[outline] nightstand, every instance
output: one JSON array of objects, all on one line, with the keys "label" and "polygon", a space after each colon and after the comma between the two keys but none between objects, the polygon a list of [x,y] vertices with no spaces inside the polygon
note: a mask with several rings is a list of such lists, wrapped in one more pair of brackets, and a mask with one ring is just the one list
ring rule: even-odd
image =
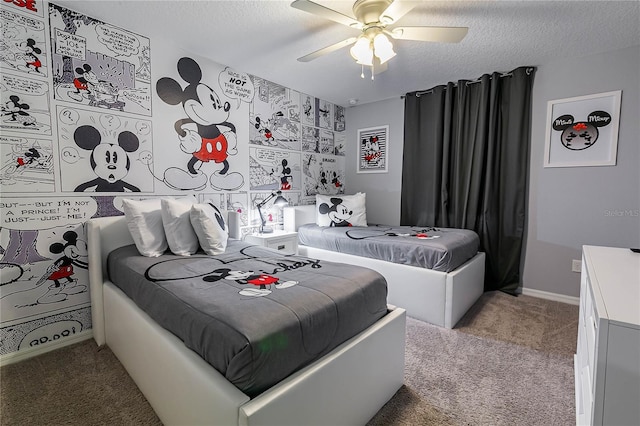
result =
[{"label": "nightstand", "polygon": [[298,240],[297,232],[292,232],[279,230],[275,230],[273,233],[253,234],[247,235],[244,239],[246,242],[274,249],[280,251],[285,254],[297,254]]}]

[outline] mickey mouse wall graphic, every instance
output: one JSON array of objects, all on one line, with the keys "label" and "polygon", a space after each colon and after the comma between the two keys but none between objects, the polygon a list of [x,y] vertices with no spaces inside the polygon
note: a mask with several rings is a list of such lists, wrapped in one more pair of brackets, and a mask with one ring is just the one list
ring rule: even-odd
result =
[{"label": "mickey mouse wall graphic", "polygon": [[212,173],[210,177],[211,188],[218,190],[236,190],[244,184],[244,178],[240,173],[230,171],[230,157],[237,154],[236,126],[228,121],[231,110],[231,103],[223,100],[214,89],[202,81],[203,74],[197,62],[191,58],[183,57],[177,63],[178,74],[187,84],[183,90],[181,83],[170,77],[161,77],[156,84],[156,91],[161,100],[170,105],[181,105],[183,111],[179,114],[180,118],[175,122],[174,127],[181,150],[185,153],[191,155],[186,165],[186,170],[179,167],[171,167],[165,171],[164,182],[173,189],[190,190],[202,190],[207,182],[207,177],[200,169],[203,164],[212,163],[222,165],[221,169]]},{"label": "mickey mouse wall graphic", "polygon": [[617,141],[621,91],[550,101],[548,102],[546,143],[544,167],[600,166],[616,164]]}]

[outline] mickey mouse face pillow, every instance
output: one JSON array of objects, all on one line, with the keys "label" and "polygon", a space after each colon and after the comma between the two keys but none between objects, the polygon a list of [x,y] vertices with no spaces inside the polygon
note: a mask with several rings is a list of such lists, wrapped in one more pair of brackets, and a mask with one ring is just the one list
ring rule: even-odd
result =
[{"label": "mickey mouse face pillow", "polygon": [[327,227],[367,226],[366,213],[366,194],[360,192],[353,195],[316,195],[316,222],[318,226]]}]

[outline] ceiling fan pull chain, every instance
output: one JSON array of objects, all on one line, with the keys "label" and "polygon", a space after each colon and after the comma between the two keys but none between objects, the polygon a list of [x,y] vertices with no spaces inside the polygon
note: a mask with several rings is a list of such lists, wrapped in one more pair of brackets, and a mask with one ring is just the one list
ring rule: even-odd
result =
[{"label": "ceiling fan pull chain", "polygon": [[361,65],[361,78],[365,79],[364,78],[365,76],[364,73],[364,65]]},{"label": "ceiling fan pull chain", "polygon": [[375,67],[374,63],[372,63],[371,68],[371,80],[374,80],[374,65]]}]

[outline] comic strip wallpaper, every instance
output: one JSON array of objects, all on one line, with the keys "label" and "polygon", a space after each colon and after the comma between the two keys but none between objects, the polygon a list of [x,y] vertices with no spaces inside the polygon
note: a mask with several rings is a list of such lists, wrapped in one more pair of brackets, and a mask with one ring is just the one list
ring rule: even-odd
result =
[{"label": "comic strip wallpaper", "polygon": [[[345,108],[325,101],[170,46],[156,48],[151,38],[49,2],[35,0],[26,2],[2,2],[0,10],[0,262],[0,352],[2,356],[67,339],[91,329],[91,306],[89,292],[86,223],[91,218],[122,215],[122,199],[195,195],[199,201],[212,200],[223,208],[239,212],[245,234],[260,224],[255,205],[279,190],[291,205],[314,203],[316,194],[344,193],[346,129]],[[269,203],[261,211],[274,228],[282,225],[282,210]]]}]

